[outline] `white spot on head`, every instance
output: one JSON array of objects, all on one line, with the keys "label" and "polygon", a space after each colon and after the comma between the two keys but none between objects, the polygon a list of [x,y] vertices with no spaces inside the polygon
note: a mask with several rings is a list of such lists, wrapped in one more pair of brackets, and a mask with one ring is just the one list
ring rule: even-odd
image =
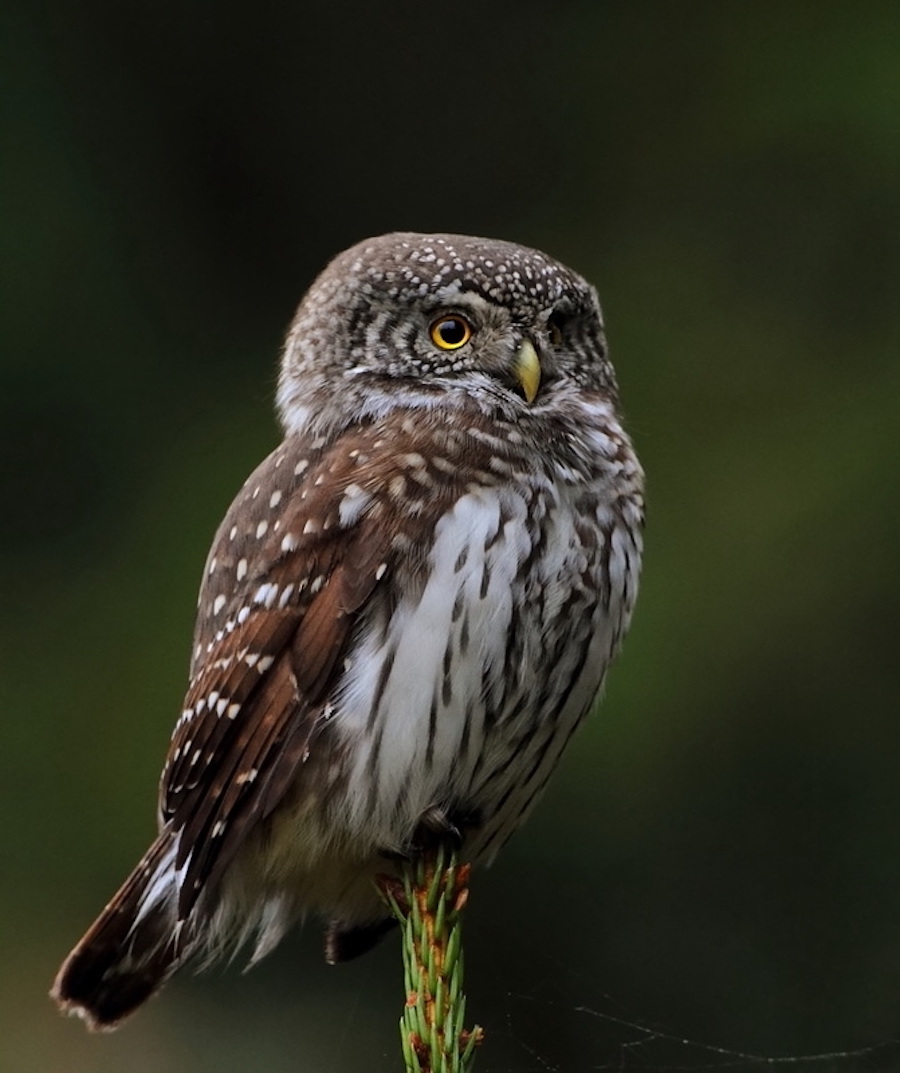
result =
[{"label": "white spot on head", "polygon": [[238,529],[237,525],[233,525],[229,533],[229,540],[233,541],[237,535]]},{"label": "white spot on head", "polygon": [[256,534],[257,539],[263,538],[268,529],[268,522],[264,520],[260,521],[256,529]]},{"label": "white spot on head", "polygon": [[298,476],[302,474],[309,466],[309,462],[307,459],[303,459],[296,464],[294,468],[294,474]]},{"label": "white spot on head", "polygon": [[208,574],[211,576],[215,571],[217,564],[217,560],[215,556],[211,560],[208,569]]},{"label": "white spot on head", "polygon": [[219,594],[215,599],[213,603],[213,613],[217,615],[219,614],[225,605],[226,601],[226,596],[223,594]]},{"label": "white spot on head", "polygon": [[284,537],[281,543],[281,550],[286,553],[293,552],[298,546],[298,538],[293,533],[287,533]]},{"label": "white spot on head", "polygon": [[273,509],[278,506],[282,498],[282,493],[280,490],[276,490],[271,494],[269,501],[269,507]]},{"label": "white spot on head", "polygon": [[241,558],[237,564],[236,573],[237,580],[240,581],[246,576],[248,569],[247,558]]}]

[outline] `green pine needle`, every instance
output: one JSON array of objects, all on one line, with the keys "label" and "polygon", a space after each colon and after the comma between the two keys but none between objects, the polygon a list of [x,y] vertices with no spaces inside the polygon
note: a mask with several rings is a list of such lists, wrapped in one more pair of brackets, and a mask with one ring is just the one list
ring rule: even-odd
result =
[{"label": "green pine needle", "polygon": [[385,877],[379,882],[382,894],[401,926],[405,984],[407,999],[400,1025],[401,1041],[406,1073],[471,1073],[474,1067],[475,1050],[483,1038],[483,1030],[476,1025],[470,1032],[463,1029],[466,1002],[463,985],[463,961],[461,917],[468,895],[469,864],[459,864],[456,848],[440,845],[404,865],[401,882]]}]

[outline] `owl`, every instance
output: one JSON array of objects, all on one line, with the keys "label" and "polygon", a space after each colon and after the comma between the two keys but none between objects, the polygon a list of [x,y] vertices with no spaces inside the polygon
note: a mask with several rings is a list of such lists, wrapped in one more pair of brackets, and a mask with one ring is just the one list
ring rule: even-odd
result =
[{"label": "owl", "polygon": [[508,242],[445,234],[396,233],[361,242],[331,261],[306,294],[286,337],[276,398],[285,439],[245,482],[214,537],[202,581],[186,699],[174,731],[160,783],[158,838],[61,967],[52,994],[60,1006],[99,1030],[114,1027],[187,962],[206,964],[248,942],[253,963],[273,948],[292,924],[310,914],[324,921],[326,958],[336,962],[366,951],[389,928],[389,915],[373,881],[436,840],[451,838],[467,861],[488,863],[525,819],[595,699],[630,621],[637,590],[642,548],[643,474],[618,415],[618,395],[595,291],[581,276],[539,251]]}]

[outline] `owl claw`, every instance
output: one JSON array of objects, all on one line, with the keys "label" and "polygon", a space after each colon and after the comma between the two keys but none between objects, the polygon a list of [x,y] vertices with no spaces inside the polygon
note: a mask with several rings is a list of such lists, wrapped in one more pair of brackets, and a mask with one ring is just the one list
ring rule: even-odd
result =
[{"label": "owl claw", "polygon": [[430,806],[420,817],[413,836],[411,848],[414,853],[422,852],[436,847],[440,842],[450,842],[458,847],[462,841],[462,835],[459,828],[446,811],[437,806]]},{"label": "owl claw", "polygon": [[455,810],[450,812],[437,806],[430,806],[420,817],[409,847],[410,854],[416,856],[436,848],[440,843],[449,843],[455,848],[461,848],[467,831],[477,827],[480,821],[477,814]]},{"label": "owl claw", "polygon": [[402,850],[385,848],[379,851],[379,856],[388,861],[407,862],[437,848],[441,844],[449,844],[458,850],[462,846],[466,832],[479,826],[480,818],[476,813],[457,811],[449,812],[438,806],[431,806],[422,813],[411,838]]}]

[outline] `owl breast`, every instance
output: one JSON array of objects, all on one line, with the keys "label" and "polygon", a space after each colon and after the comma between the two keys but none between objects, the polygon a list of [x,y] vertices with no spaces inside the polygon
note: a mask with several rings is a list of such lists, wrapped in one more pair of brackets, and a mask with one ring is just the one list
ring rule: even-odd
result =
[{"label": "owl breast", "polygon": [[337,811],[353,842],[398,851],[408,843],[422,814],[432,806],[474,819],[465,848],[470,859],[490,858],[527,815],[574,730],[591,705],[626,626],[634,595],[639,554],[601,474],[591,485],[562,483],[543,471],[485,485],[472,484],[438,519],[424,569],[400,562],[392,586],[361,621],[341,685],[333,697],[333,729],[350,761]]}]

